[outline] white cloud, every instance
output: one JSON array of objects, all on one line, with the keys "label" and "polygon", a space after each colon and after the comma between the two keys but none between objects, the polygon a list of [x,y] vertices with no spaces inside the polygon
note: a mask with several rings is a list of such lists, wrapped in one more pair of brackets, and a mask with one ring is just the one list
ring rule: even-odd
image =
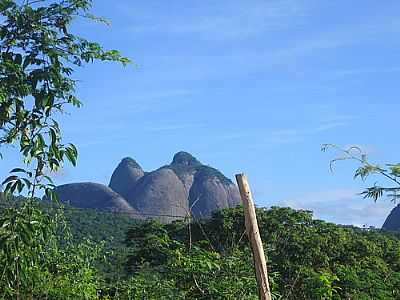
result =
[{"label": "white cloud", "polygon": [[390,211],[394,206],[390,201],[382,200],[376,203],[370,199],[364,199],[359,194],[360,191],[355,189],[335,189],[331,190],[327,190],[312,192],[288,199],[280,201],[276,204],[285,207],[287,206],[296,209],[301,209],[312,210],[316,218],[342,224],[346,224],[360,226],[366,225],[371,226],[381,227],[385,219],[388,215]]}]

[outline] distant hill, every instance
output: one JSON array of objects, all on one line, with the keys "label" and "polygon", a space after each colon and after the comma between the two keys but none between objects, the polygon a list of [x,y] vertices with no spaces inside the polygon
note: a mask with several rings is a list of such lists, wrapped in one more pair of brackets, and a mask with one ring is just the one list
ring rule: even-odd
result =
[{"label": "distant hill", "polygon": [[211,216],[212,212],[219,209],[237,206],[240,202],[239,192],[235,184],[216,169],[203,164],[189,153],[181,151],[175,154],[171,163],[151,172],[145,172],[135,160],[129,157],[122,159],[111,176],[109,187],[96,183],[73,183],[57,187],[56,191],[62,201],[79,208],[87,208],[124,213],[132,217],[140,219],[145,218],[157,218],[164,222],[169,222],[186,217],[190,210],[195,217],[202,218]]},{"label": "distant hill", "polygon": [[393,231],[400,231],[400,204],[393,209],[392,210],[389,215],[386,219],[382,227],[382,229]]}]

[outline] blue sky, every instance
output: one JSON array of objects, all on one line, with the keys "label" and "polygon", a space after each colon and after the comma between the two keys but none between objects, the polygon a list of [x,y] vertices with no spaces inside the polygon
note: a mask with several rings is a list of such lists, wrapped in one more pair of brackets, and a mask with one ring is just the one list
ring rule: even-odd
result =
[{"label": "blue sky", "polygon": [[[357,195],[366,185],[374,183],[374,179],[365,183],[351,180],[354,164],[348,162],[338,165],[334,174],[329,172],[329,161],[335,154],[320,152],[320,144],[361,145],[376,162],[397,162],[399,144],[396,133],[399,109],[400,35],[399,1],[353,1],[259,0],[237,1],[164,1],[160,0],[136,1],[121,0],[113,2],[98,0],[94,2],[94,13],[108,18],[113,23],[110,27],[78,21],[74,31],[100,42],[108,48],[117,48],[134,60],[135,65],[125,68],[107,63],[89,65],[75,73],[74,77],[80,80],[77,91],[85,106],[61,118],[66,140],[74,142],[79,148],[80,156],[77,168],[68,167],[56,175],[57,182],[93,181],[107,184],[114,168],[123,157],[132,156],[148,171],[170,162],[174,153],[181,150],[189,151],[200,160],[217,168],[232,179],[236,172],[247,172],[258,206],[282,205],[314,210],[317,217],[337,223],[381,226],[386,216],[394,205],[388,201],[374,203]],[[18,158],[8,150],[0,174],[3,178]]]}]

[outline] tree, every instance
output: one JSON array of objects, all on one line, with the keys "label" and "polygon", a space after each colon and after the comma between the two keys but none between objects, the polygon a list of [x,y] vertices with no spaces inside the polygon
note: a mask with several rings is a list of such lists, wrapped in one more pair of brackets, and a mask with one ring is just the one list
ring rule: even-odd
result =
[{"label": "tree", "polygon": [[63,144],[60,127],[57,121],[57,115],[65,111],[68,106],[80,107],[81,103],[74,94],[76,82],[71,76],[75,68],[96,60],[120,62],[124,65],[131,62],[116,50],[105,50],[98,44],[71,33],[70,25],[76,16],[105,23],[104,19],[95,17],[88,12],[91,6],[91,0],[26,0],[22,1],[0,0],[0,52],[0,148],[11,144],[18,145],[20,151],[28,168],[24,169],[18,168],[11,170],[12,175],[3,182],[6,192],[20,192],[26,187],[30,197],[34,197],[36,190],[44,190],[51,197],[52,180],[48,174],[58,170],[66,159],[75,166],[77,157],[77,150],[73,144]]},{"label": "tree", "polygon": [[[298,211],[288,208],[271,207],[271,209],[257,208],[257,216],[262,240],[266,242],[271,283],[274,299],[308,299],[317,300],[340,299],[400,299],[400,239],[394,234],[371,230],[367,231],[354,227],[337,225],[314,219],[310,211]],[[147,299],[258,299],[257,287],[248,239],[245,234],[243,208],[237,207],[215,212],[210,219],[205,219],[192,223],[189,230],[187,222],[181,221],[164,225],[152,222],[137,224],[128,231],[127,238],[130,254],[127,261],[127,266],[134,275],[125,285],[125,295],[129,292],[138,298],[145,295]]]},{"label": "tree", "polygon": [[50,215],[42,211],[35,203],[35,197],[40,190],[50,199],[56,199],[51,174],[61,168],[66,160],[76,165],[78,152],[74,145],[64,143],[57,117],[71,106],[80,107],[81,103],[74,93],[76,82],[72,77],[74,70],[84,64],[100,60],[118,62],[125,65],[131,61],[115,50],[105,50],[98,44],[72,33],[71,24],[77,17],[107,23],[104,19],[90,15],[91,0],[0,0],[0,157],[4,146],[13,145],[19,150],[26,165],[24,168],[14,168],[11,175],[2,182],[6,198],[26,191],[29,200],[6,209],[0,217],[0,267],[2,271],[0,281],[0,298],[17,299],[49,298],[54,299],[90,299],[97,298],[96,279],[94,270],[89,262],[94,253],[99,253],[84,245],[72,245],[64,236],[60,238],[60,234],[66,228],[59,228],[66,222],[60,220],[64,216],[60,212]]},{"label": "tree", "polygon": [[388,197],[394,202],[400,198],[400,163],[392,164],[387,164],[383,166],[370,162],[366,153],[358,146],[352,146],[346,149],[333,144],[324,144],[321,151],[325,152],[330,149],[336,150],[339,154],[339,156],[331,160],[330,165],[330,169],[333,170],[333,167],[336,162],[346,160],[350,160],[359,163],[359,167],[355,170],[354,178],[360,178],[365,180],[372,175],[379,175],[388,181],[387,185],[378,185],[376,182],[373,186],[369,187],[361,193],[366,198],[372,198],[375,202],[384,195]]}]

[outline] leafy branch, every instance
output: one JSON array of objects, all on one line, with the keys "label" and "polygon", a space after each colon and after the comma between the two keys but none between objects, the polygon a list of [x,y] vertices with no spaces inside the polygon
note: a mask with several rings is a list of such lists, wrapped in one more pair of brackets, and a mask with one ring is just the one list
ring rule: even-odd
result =
[{"label": "leafy branch", "polygon": [[333,171],[334,166],[337,162],[349,160],[359,162],[359,167],[355,170],[354,179],[360,178],[364,181],[372,175],[379,175],[385,178],[392,183],[392,186],[381,186],[376,183],[372,186],[365,189],[361,194],[366,198],[370,198],[376,201],[385,195],[391,199],[391,201],[396,202],[400,196],[400,163],[394,164],[387,164],[383,167],[377,164],[374,164],[369,161],[366,153],[358,146],[353,146],[346,148],[342,148],[334,144],[323,144],[321,149],[324,153],[329,150],[333,150],[337,152],[338,156],[330,161],[330,170]]},{"label": "leafy branch", "polygon": [[20,193],[26,188],[29,196],[33,198],[37,190],[42,190],[50,198],[56,198],[52,191],[54,184],[48,175],[60,169],[66,160],[75,166],[78,154],[76,147],[72,144],[63,144],[61,128],[57,122],[57,116],[69,107],[81,107],[81,102],[75,95],[76,80],[71,77],[74,69],[88,63],[100,60],[118,62],[124,65],[131,63],[129,59],[123,56],[116,50],[105,50],[101,45],[71,33],[70,27],[76,17],[82,17],[88,20],[108,24],[105,19],[92,15],[88,11],[91,7],[91,0],[59,0],[47,1],[43,0],[23,1],[0,0],[0,139],[0,152],[5,145],[17,145],[27,167],[12,170],[10,176],[3,181],[4,191],[11,194]]}]

